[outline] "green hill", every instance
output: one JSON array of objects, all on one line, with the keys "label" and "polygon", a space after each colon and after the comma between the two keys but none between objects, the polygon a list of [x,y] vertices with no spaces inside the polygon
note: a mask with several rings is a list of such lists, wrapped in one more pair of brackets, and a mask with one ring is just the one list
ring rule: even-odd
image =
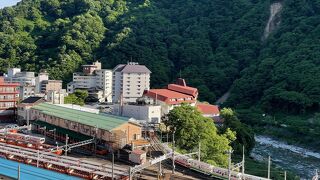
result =
[{"label": "green hill", "polygon": [[67,83],[70,79],[74,71],[79,69],[81,64],[90,63],[96,60],[101,60],[105,68],[113,68],[116,64],[131,61],[137,61],[148,66],[153,71],[151,83],[153,87],[161,87],[172,81],[179,76],[186,78],[190,85],[198,87],[200,91],[202,100],[214,102],[231,88],[231,95],[227,103],[238,108],[247,107],[258,105],[266,111],[271,111],[275,109],[290,113],[300,113],[311,112],[319,110],[320,95],[320,16],[320,2],[316,0],[287,0],[279,1],[284,5],[277,18],[276,26],[267,39],[263,38],[264,30],[268,22],[270,5],[277,1],[259,0],[164,0],[158,1],[146,0],[23,0],[16,6],[0,10],[0,70],[5,72],[8,67],[19,66],[26,70],[34,70],[47,69],[53,78],[63,79]]}]

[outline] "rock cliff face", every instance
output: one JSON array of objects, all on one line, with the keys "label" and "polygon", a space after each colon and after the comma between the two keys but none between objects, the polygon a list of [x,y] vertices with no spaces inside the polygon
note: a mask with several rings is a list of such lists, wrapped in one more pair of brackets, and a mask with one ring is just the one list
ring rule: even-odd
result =
[{"label": "rock cliff face", "polygon": [[270,16],[263,35],[262,40],[266,40],[271,33],[280,25],[281,20],[280,13],[282,9],[283,5],[281,2],[275,2],[271,4],[270,9]]}]

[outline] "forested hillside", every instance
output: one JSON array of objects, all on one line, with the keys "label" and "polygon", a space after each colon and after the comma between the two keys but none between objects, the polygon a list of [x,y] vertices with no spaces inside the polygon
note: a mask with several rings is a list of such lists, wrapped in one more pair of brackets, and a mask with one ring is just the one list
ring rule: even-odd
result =
[{"label": "forested hillside", "polygon": [[320,95],[320,62],[319,58],[320,54],[320,2],[316,0],[286,0],[280,1],[284,6],[280,16],[281,22],[279,27],[266,40],[261,40],[269,17],[269,6],[275,0],[162,0],[158,1],[150,0],[23,0],[17,6],[0,10],[0,65],[1,71],[5,71],[7,67],[19,66],[26,70],[32,70],[47,69],[54,78],[63,79],[66,83],[71,78],[72,72],[79,69],[81,64],[90,63],[95,60],[101,60],[105,68],[111,68],[120,63],[124,63],[131,60],[146,64],[152,71],[152,87],[160,87],[172,81],[178,76],[186,78],[188,83],[199,88],[202,100],[213,102],[232,87],[229,104],[239,107],[246,107],[259,104],[266,110],[273,108],[279,108],[287,112],[300,113],[319,109]]}]

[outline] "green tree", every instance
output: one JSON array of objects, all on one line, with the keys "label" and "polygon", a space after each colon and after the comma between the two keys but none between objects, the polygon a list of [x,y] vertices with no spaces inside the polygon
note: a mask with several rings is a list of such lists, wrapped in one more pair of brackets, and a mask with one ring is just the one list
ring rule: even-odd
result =
[{"label": "green tree", "polygon": [[219,135],[215,126],[212,119],[203,117],[202,115],[196,108],[186,104],[184,104],[171,110],[167,116],[167,121],[165,121],[165,124],[170,127],[172,133],[175,129],[176,144],[178,148],[188,151],[195,150],[198,146],[199,141],[201,144],[201,155],[203,159],[215,165],[227,166],[227,155],[225,152],[231,148],[229,145],[235,138],[235,134],[228,129],[223,135]]},{"label": "green tree", "polygon": [[223,108],[220,113],[221,118],[225,119],[224,120],[224,124],[222,128],[221,129],[222,132],[226,132],[230,129],[235,132],[236,132],[236,140],[231,143],[232,146],[235,152],[235,154],[240,154],[242,153],[242,149],[243,145],[245,148],[245,152],[246,154],[250,154],[250,153],[253,148],[255,144],[254,133],[252,129],[246,125],[242,123],[241,123],[236,114],[231,108]]},{"label": "green tree", "polygon": [[74,104],[83,106],[85,104],[85,100],[88,96],[88,92],[84,90],[76,90],[74,93],[70,94],[66,97],[65,96],[64,103],[67,104]]}]

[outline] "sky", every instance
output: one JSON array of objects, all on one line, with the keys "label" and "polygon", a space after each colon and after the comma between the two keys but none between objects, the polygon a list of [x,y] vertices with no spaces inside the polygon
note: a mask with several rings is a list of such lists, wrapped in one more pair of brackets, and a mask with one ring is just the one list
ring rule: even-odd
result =
[{"label": "sky", "polygon": [[21,0],[0,0],[0,8],[6,7],[14,5]]}]

